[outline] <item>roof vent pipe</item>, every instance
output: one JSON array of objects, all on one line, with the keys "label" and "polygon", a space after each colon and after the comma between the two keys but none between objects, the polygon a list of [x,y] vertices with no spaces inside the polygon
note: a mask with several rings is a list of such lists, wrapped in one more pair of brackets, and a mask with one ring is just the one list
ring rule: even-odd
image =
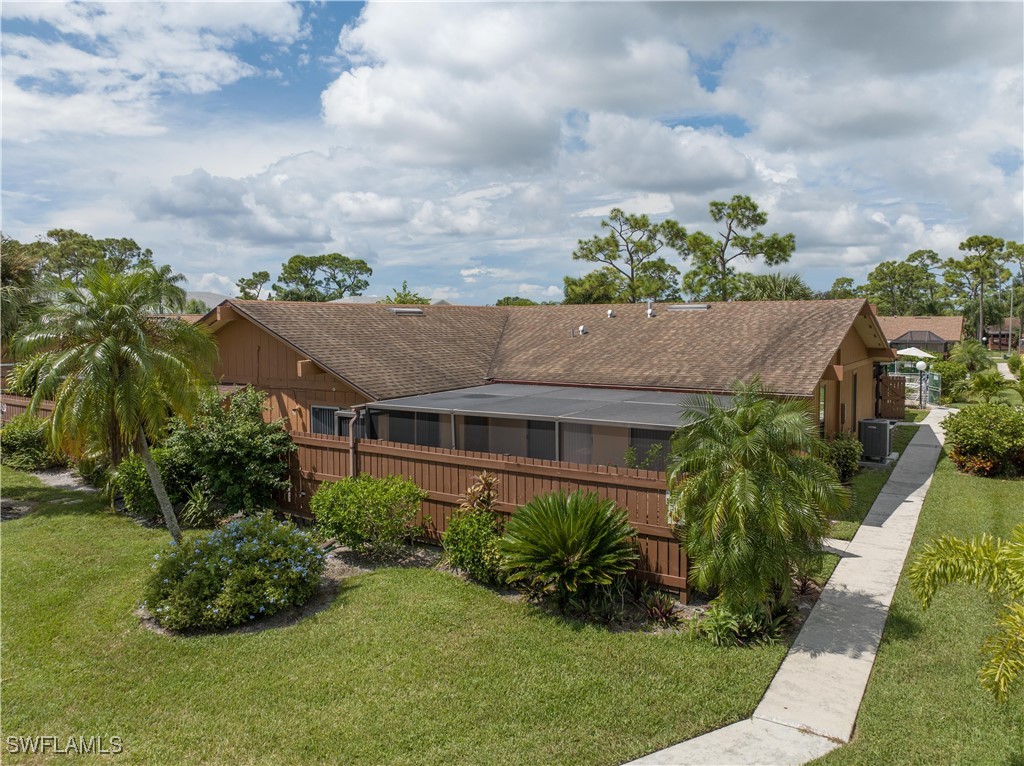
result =
[{"label": "roof vent pipe", "polygon": [[588,331],[585,325],[580,325],[578,329],[579,335],[582,336],[588,333]]},{"label": "roof vent pipe", "polygon": [[614,318],[616,315],[613,309],[608,309],[607,312],[607,317],[610,318]]},{"label": "roof vent pipe", "polygon": [[648,299],[647,304],[647,309],[646,313],[648,318],[651,318],[655,316],[654,304],[653,300]]}]

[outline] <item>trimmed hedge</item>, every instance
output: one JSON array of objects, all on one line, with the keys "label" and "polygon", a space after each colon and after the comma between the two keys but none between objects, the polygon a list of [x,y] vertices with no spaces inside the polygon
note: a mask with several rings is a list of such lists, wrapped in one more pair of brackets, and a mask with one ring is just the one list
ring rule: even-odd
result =
[{"label": "trimmed hedge", "polygon": [[420,510],[421,503],[428,495],[413,482],[400,476],[376,478],[366,474],[337,481],[322,483],[310,500],[310,508],[323,535],[335,538],[344,545],[361,552],[385,557],[397,554],[411,530],[410,526]]},{"label": "trimmed hedge", "polygon": [[834,468],[840,481],[847,484],[859,470],[859,464],[863,451],[863,446],[861,442],[850,434],[840,433],[832,441],[822,441],[820,449],[820,456],[822,460]]},{"label": "trimmed hedge", "polygon": [[985,476],[1003,475],[1014,476],[1024,474],[1024,409],[995,404],[979,404],[966,408],[944,420],[946,447],[951,459],[962,472]]}]

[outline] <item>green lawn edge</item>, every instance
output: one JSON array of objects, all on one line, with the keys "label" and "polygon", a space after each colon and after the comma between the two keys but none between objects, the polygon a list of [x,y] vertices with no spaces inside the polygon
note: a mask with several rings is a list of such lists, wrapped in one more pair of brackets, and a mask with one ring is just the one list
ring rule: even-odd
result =
[{"label": "green lawn edge", "polygon": [[941,590],[931,607],[924,611],[910,591],[905,568],[932,539],[945,533],[968,538],[985,532],[1006,538],[1015,525],[1024,522],[1024,481],[974,477],[958,473],[943,452],[924,503],[911,549],[897,588],[851,743],[814,762],[826,766],[843,766],[884,764],[1001,764],[1008,766],[1024,763],[1024,694],[1019,692],[1007,705],[1000,705],[978,685],[977,672],[982,660],[981,647],[998,607],[983,593],[960,585]]}]

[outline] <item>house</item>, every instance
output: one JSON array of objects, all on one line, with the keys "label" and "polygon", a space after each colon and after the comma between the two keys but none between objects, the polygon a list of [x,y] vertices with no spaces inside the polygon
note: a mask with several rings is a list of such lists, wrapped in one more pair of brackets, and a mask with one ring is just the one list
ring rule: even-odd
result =
[{"label": "house", "polygon": [[408,475],[430,493],[423,512],[439,534],[461,494],[482,469],[498,473],[502,483],[500,510],[509,512],[538,492],[586,489],[617,499],[640,534],[645,573],[664,586],[685,587],[685,557],[666,522],[664,461],[671,433],[700,405],[698,394],[728,397],[735,381],[758,377],[767,393],[802,399],[819,414],[822,433],[855,432],[860,419],[875,417],[882,403],[880,367],[895,358],[871,309],[864,300],[656,305],[494,307],[410,306],[227,300],[204,317],[221,350],[217,373],[221,386],[253,385],[268,392],[272,418],[285,418],[298,448],[292,463],[292,491],[284,502],[301,514],[318,482],[360,472]]},{"label": "house", "polygon": [[[646,305],[497,307],[360,305],[229,300],[205,317],[220,346],[219,380],[224,384],[253,384],[271,393],[275,417],[287,417],[292,431],[343,436],[357,413],[362,436],[406,443],[553,459],[588,454],[599,464],[620,465],[627,445],[661,437],[627,437],[626,430],[671,431],[679,425],[679,403],[685,393],[729,394],[735,381],[758,377],[768,393],[817,402],[825,435],[854,431],[858,420],[877,415],[872,365],[894,359],[876,319],[863,301],[745,302],[654,306],[650,314]],[[583,424],[591,427],[590,439],[582,438]]]},{"label": "house", "polygon": [[954,344],[964,338],[964,317],[952,316],[877,316],[878,322],[884,333],[890,347],[896,350],[915,347],[937,355],[947,355]]},{"label": "house", "polygon": [[1017,317],[1007,319],[1003,319],[1000,324],[987,326],[985,332],[987,347],[990,351],[1007,351],[1019,349],[1021,337],[1021,320]]}]

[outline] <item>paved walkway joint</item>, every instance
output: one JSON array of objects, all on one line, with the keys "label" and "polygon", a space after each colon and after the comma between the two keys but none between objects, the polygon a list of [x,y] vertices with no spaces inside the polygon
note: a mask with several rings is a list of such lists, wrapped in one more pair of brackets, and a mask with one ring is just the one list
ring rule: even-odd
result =
[{"label": "paved walkway joint", "polygon": [[914,535],[920,510],[940,453],[944,435],[939,424],[949,411],[936,408],[927,415],[879,494],[852,541],[827,540],[825,544],[843,556],[751,718],[637,759],[626,766],[800,764],[813,760],[851,740],[859,708],[871,672],[898,580]]}]

